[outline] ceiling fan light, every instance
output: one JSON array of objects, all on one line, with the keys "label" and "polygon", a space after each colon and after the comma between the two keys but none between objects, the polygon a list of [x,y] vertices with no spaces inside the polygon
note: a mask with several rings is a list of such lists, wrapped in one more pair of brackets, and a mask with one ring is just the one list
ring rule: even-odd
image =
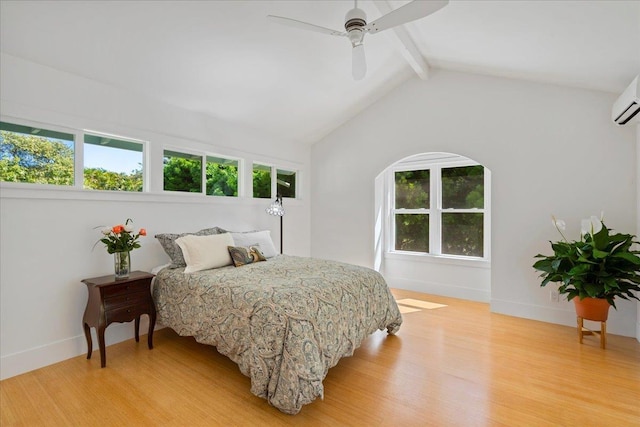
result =
[{"label": "ceiling fan light", "polygon": [[362,44],[365,33],[360,29],[358,27],[357,29],[353,29],[348,32],[348,37],[353,47],[357,46]]}]

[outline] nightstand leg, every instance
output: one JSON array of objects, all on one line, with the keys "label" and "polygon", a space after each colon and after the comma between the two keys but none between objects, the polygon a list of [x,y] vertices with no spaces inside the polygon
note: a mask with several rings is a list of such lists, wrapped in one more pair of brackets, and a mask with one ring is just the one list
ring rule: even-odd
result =
[{"label": "nightstand leg", "polygon": [[90,359],[92,354],[92,341],[90,327],[87,323],[83,323],[84,331],[87,343],[87,349],[88,347],[87,354],[87,359]]},{"label": "nightstand leg", "polygon": [[137,316],[135,319],[135,341],[138,342],[139,342],[139,332],[140,320],[140,316]]},{"label": "nightstand leg", "polygon": [[149,322],[148,343],[148,347],[149,349],[153,349],[153,334],[155,326],[156,320],[156,313],[154,309],[153,308],[149,314]]},{"label": "nightstand leg", "polygon": [[104,336],[105,330],[106,329],[104,325],[100,325],[97,329],[97,333],[98,337],[100,353],[101,361],[101,368],[104,368],[106,365],[106,355],[105,340]]}]

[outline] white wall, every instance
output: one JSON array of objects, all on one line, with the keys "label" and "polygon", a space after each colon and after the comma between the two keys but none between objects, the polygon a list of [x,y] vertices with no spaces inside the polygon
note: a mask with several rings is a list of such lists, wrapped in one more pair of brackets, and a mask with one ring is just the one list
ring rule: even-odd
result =
[{"label": "white wall", "polygon": [[[537,274],[532,267],[535,253],[550,253],[548,241],[559,239],[549,217],[553,214],[567,222],[569,235],[577,239],[581,219],[605,211],[607,226],[627,233],[636,229],[636,169],[635,137],[632,129],[615,126],[610,119],[610,108],[617,95],[550,85],[436,70],[428,81],[410,80],[390,94],[313,146],[311,153],[312,166],[311,187],[312,201],[311,228],[312,256],[341,260],[367,266],[374,266],[374,179],[385,167],[407,156],[425,152],[450,152],[474,159],[492,170],[491,310],[495,312],[570,325],[576,324],[572,303],[549,301],[549,288],[540,288]],[[608,324],[611,333],[635,337],[637,305],[633,302],[618,301],[618,311],[612,311]]]},{"label": "white wall", "polygon": [[[28,190],[3,183],[0,187],[0,315],[1,338],[0,375],[5,378],[87,352],[81,323],[87,296],[86,288],[80,279],[113,273],[113,259],[100,244],[91,250],[100,235],[95,226],[115,224],[132,217],[135,227],[145,227],[150,235],[142,240],[143,247],[132,252],[132,268],[148,271],[169,260],[153,235],[162,232],[196,231],[202,228],[217,226],[233,230],[271,229],[275,244],[279,247],[279,220],[264,213],[270,200],[213,198],[188,194],[167,196],[160,191],[147,194],[127,194],[32,188]],[[0,113],[4,117],[20,118],[74,128],[95,130],[150,141],[150,159],[161,162],[163,146],[188,146],[193,149],[242,157],[250,168],[254,159],[299,171],[300,200],[286,200],[284,253],[306,256],[310,254],[309,193],[309,149],[299,144],[271,140],[254,133],[197,113],[181,110],[94,82],[3,54],[1,60]],[[133,324],[113,324],[107,329],[106,338],[108,344],[132,338]],[[152,188],[161,189],[161,173],[156,166]]]}]

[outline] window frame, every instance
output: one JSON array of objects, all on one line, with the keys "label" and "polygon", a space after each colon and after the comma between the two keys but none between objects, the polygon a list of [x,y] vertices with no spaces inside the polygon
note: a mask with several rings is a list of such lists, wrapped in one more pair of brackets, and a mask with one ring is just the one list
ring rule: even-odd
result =
[{"label": "window frame", "polygon": [[[235,200],[255,204],[263,203],[258,199],[251,197],[252,186],[250,164],[255,163],[268,166],[271,172],[270,186],[273,198],[277,192],[277,170],[296,173],[295,198],[287,197],[287,200],[301,200],[302,177],[299,163],[269,159],[263,162],[260,155],[256,155],[256,161],[251,153],[243,157],[235,150],[231,150],[235,155],[222,154],[217,151],[209,151],[203,142],[171,137],[172,142],[166,141],[166,136],[150,134],[144,131],[132,131],[133,136],[125,136],[117,132],[96,130],[99,126],[88,129],[77,123],[58,125],[43,121],[30,119],[19,116],[0,114],[0,121],[16,125],[43,129],[73,135],[73,185],[38,183],[0,181],[0,198],[22,198],[74,200],[112,200],[117,201],[148,200],[161,201],[170,200],[181,201],[187,199],[196,203],[208,203],[212,197],[225,203]],[[85,134],[116,139],[141,144],[143,152],[142,161],[143,185],[142,191],[103,190],[84,188],[85,147]],[[200,192],[191,192],[164,190],[164,173],[163,162],[164,154],[166,150],[200,157],[202,168],[202,184]],[[206,194],[206,172],[207,156],[238,161],[238,196],[219,196]]]},{"label": "window frame", "polygon": [[[149,164],[148,157],[149,145],[148,141],[138,139],[124,136],[118,135],[97,131],[87,129],[83,129],[80,133],[82,140],[82,157],[81,162],[82,166],[81,173],[82,178],[80,186],[83,190],[90,191],[111,191],[138,194],[148,192],[150,188],[149,178],[150,176],[147,165]],[[141,165],[142,169],[142,177],[143,183],[141,191],[110,190],[92,189],[84,188],[84,172],[86,167],[84,163],[84,148],[86,135],[116,139],[121,141],[134,143],[142,145],[142,161]]]},{"label": "window frame", "polygon": [[36,128],[40,128],[51,131],[73,135],[73,153],[74,157],[73,164],[73,185],[66,185],[43,183],[15,182],[9,181],[0,181],[4,185],[27,186],[24,188],[41,189],[45,189],[49,188],[62,190],[64,189],[71,190],[82,189],[83,181],[83,163],[84,155],[83,144],[78,142],[83,140],[83,132],[77,129],[40,122],[33,120],[23,119],[15,117],[0,115],[0,122],[21,126]]},{"label": "window frame", "polygon": [[[386,229],[386,255],[415,257],[414,256],[465,261],[490,261],[490,172],[487,168],[477,162],[460,156],[455,160],[442,161],[432,160],[423,160],[404,165],[402,161],[388,169],[388,173],[386,181],[387,187],[388,219]],[[442,169],[471,166],[479,165],[484,167],[484,207],[467,209],[452,208],[442,209]],[[483,213],[483,257],[447,254],[442,253],[442,213]],[[429,208],[409,209],[395,207],[396,193],[395,176],[396,172],[416,171],[419,170],[429,170],[429,196],[430,204]],[[429,252],[423,252],[400,250],[396,250],[396,214],[429,214]]]},{"label": "window frame", "polygon": [[270,168],[270,188],[271,194],[270,199],[275,199],[279,193],[278,188],[278,171],[292,172],[295,176],[295,180],[294,187],[295,197],[281,196],[285,199],[290,200],[297,200],[301,198],[299,193],[300,189],[300,171],[297,169],[259,161],[253,160],[251,166],[251,174],[252,182],[251,180],[252,199],[269,199],[267,198],[256,197],[254,193],[253,176],[254,166],[257,165]]}]

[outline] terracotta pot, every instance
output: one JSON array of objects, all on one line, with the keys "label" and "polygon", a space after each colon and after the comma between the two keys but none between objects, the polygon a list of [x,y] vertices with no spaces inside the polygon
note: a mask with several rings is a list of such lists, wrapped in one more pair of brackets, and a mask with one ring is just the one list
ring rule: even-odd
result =
[{"label": "terracotta pot", "polygon": [[610,304],[606,299],[598,298],[585,298],[581,301],[579,297],[574,297],[573,299],[575,306],[577,316],[581,317],[584,319],[596,321],[607,321]]}]

